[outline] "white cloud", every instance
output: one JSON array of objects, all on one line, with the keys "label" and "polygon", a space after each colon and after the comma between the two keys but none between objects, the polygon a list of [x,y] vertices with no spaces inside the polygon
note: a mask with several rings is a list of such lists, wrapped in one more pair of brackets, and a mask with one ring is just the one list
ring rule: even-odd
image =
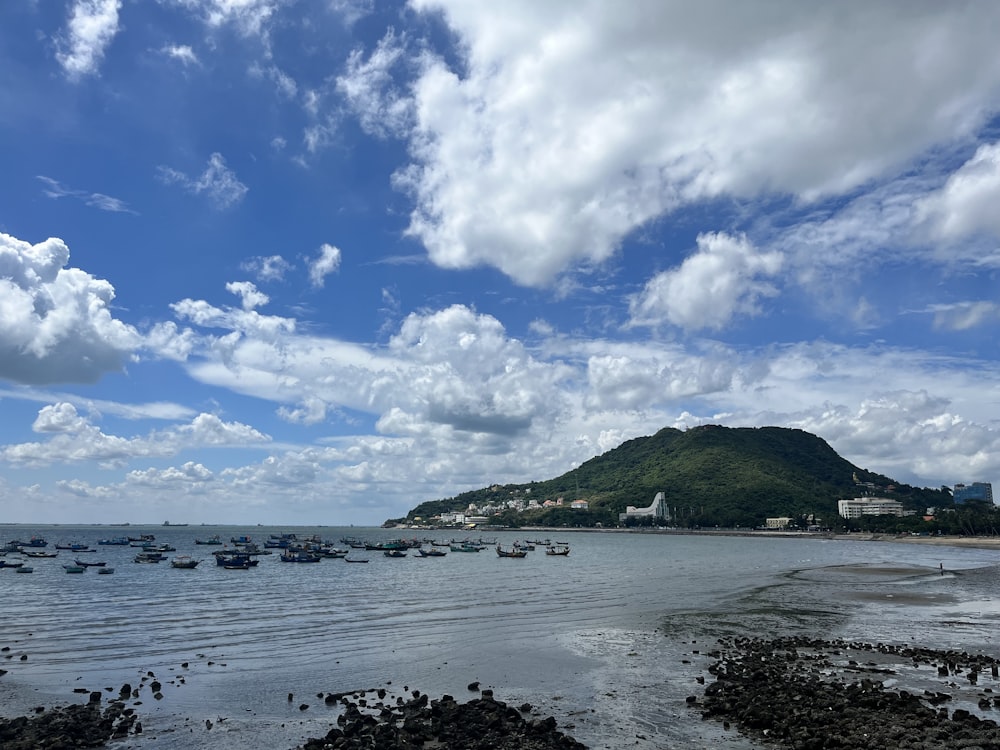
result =
[{"label": "white cloud", "polygon": [[346,73],[336,78],[336,87],[358,118],[363,129],[370,134],[382,137],[401,134],[413,123],[413,102],[409,95],[395,85],[392,73],[393,68],[404,62],[404,40],[397,37],[394,31],[390,29],[366,61],[360,49],[353,50],[348,59]]},{"label": "white cloud", "polygon": [[249,71],[252,76],[268,80],[274,85],[277,92],[286,99],[293,99],[297,96],[298,88],[296,81],[289,75],[275,65],[271,65],[263,67],[258,64],[255,64],[250,67]]},{"label": "white cloud", "polygon": [[933,305],[928,309],[933,315],[933,324],[935,328],[954,331],[961,331],[992,323],[1000,319],[1000,305],[991,301],[977,301],[973,302],[964,302],[945,305]]},{"label": "white cloud", "polygon": [[758,302],[763,297],[775,296],[778,292],[769,280],[777,275],[782,268],[783,256],[776,252],[760,253],[744,236],[736,237],[721,233],[698,235],[698,251],[683,261],[679,268],[658,274],[646,284],[644,290],[630,302],[632,324],[654,326],[666,321],[687,330],[720,329],[727,325],[735,315],[755,315],[758,311]]},{"label": "white cloud", "polygon": [[375,4],[375,0],[328,0],[329,8],[335,13],[341,16],[346,26],[351,26],[374,11]]},{"label": "white cloud", "polygon": [[161,52],[168,57],[182,63],[185,67],[191,65],[199,65],[200,61],[192,48],[187,45],[168,45],[162,48]]},{"label": "white cloud", "polygon": [[225,422],[215,415],[204,413],[198,415],[188,423],[132,437],[105,434],[87,419],[80,416],[72,404],[60,403],[44,407],[40,412],[33,427],[36,432],[51,435],[46,441],[12,444],[0,447],[0,459],[13,465],[38,467],[67,462],[93,461],[105,468],[125,466],[132,459],[173,456],[185,450],[212,447],[241,447],[265,444],[270,441],[269,437],[250,426],[239,422]]},{"label": "white cloud", "polygon": [[37,179],[45,185],[44,192],[46,196],[55,199],[68,196],[79,199],[87,205],[109,212],[122,212],[135,214],[136,212],[128,207],[127,203],[119,199],[96,192],[91,193],[66,187],[57,181],[46,176],[38,175]]},{"label": "white cloud", "polygon": [[259,306],[267,304],[271,299],[267,295],[259,291],[253,283],[248,281],[230,282],[226,284],[226,290],[241,297],[242,307],[245,311],[250,311]]},{"label": "white cloud", "polygon": [[86,422],[78,413],[74,406],[69,403],[63,402],[47,406],[40,410],[32,429],[36,432],[47,433],[74,433],[79,432],[85,428]]},{"label": "white cloud", "polygon": [[341,262],[341,253],[340,249],[325,242],[320,248],[320,255],[309,262],[309,275],[310,281],[313,287],[320,288],[324,286],[325,277],[338,270]]},{"label": "white cloud", "polygon": [[[958,11],[950,4],[835,6],[776,1],[764,12],[752,5],[646,1],[620,6],[571,2],[476,4],[447,0],[412,0],[416,9],[440,13],[459,38],[463,55],[453,67],[427,55],[411,93],[417,124],[408,137],[414,163],[397,174],[396,185],[410,191],[416,202],[409,231],[424,243],[433,261],[444,268],[494,266],[521,284],[544,285],[570,268],[605,263],[632,231],[680,206],[712,198],[788,195],[803,201],[844,194],[899,172],[934,148],[972,134],[995,109],[1000,89],[1000,66],[991,29],[1000,23],[1000,6],[977,4]],[[360,74],[359,81],[384,82]]]},{"label": "white cloud", "polygon": [[232,24],[243,36],[266,36],[268,22],[274,14],[283,4],[283,0],[173,0],[174,4],[186,7],[198,13],[207,26],[214,28]]},{"label": "white cloud", "polygon": [[262,282],[282,280],[287,272],[293,269],[293,265],[288,262],[280,255],[258,256],[247,259],[239,265],[242,270],[255,274],[258,280]]},{"label": "white cloud", "polygon": [[94,382],[105,373],[120,370],[142,343],[141,335],[131,326],[113,317],[110,306],[115,295],[112,285],[79,269],[67,267],[70,251],[62,240],[55,238],[33,245],[0,232],[0,377],[23,383]]},{"label": "white cloud", "polygon": [[185,487],[189,492],[192,488],[215,481],[215,475],[201,463],[193,462],[186,462],[180,467],[170,467],[163,469],[149,468],[145,470],[135,470],[128,472],[125,478],[126,484],[143,486],[161,489],[175,489],[179,486]]},{"label": "white cloud", "polygon": [[248,191],[248,187],[238,180],[234,172],[228,168],[221,154],[212,153],[205,171],[197,178],[192,178],[182,172],[166,166],[159,166],[157,173],[161,181],[167,184],[179,184],[186,190],[194,194],[205,194],[217,208],[226,209],[241,201]]},{"label": "white cloud", "polygon": [[84,76],[96,73],[106,50],[118,31],[120,0],[76,0],[72,7],[65,34],[58,42],[56,58],[70,79],[77,80]]},{"label": "white cloud", "polygon": [[1000,142],[980,146],[972,157],[947,179],[947,183],[938,191],[928,196],[918,206],[922,218],[929,223],[935,235],[943,239],[958,240],[983,231],[1000,238]]}]

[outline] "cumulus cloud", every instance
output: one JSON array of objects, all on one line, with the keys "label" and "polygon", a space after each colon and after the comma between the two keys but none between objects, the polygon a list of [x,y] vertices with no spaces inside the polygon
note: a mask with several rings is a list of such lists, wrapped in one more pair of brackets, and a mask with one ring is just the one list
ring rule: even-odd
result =
[{"label": "cumulus cloud", "polygon": [[96,73],[107,48],[118,32],[119,14],[121,7],[121,0],[76,0],[72,7],[65,34],[57,41],[56,57],[68,77],[72,80],[77,80],[84,76]]},{"label": "cumulus cloud", "polygon": [[180,467],[169,467],[165,469],[150,468],[143,470],[135,470],[128,472],[125,478],[126,484],[143,486],[161,489],[174,488],[181,486],[189,490],[193,485],[199,485],[211,482],[215,480],[213,472],[200,463],[188,461]]},{"label": "cumulus cloud", "polygon": [[190,177],[184,173],[166,166],[160,166],[157,171],[159,179],[166,184],[177,184],[192,194],[205,194],[217,208],[225,209],[240,202],[248,191],[248,187],[238,180],[236,175],[226,164],[221,154],[212,153],[205,171],[197,178]]},{"label": "cumulus cloud", "polygon": [[309,275],[310,281],[313,287],[320,288],[324,286],[326,276],[337,271],[341,262],[341,252],[339,248],[326,243],[324,243],[320,248],[319,256],[309,262]]},{"label": "cumulus cloud", "polygon": [[243,310],[249,311],[259,306],[267,304],[270,298],[265,294],[259,291],[253,283],[248,281],[230,282],[226,284],[227,291],[237,295],[241,298]]},{"label": "cumulus cloud", "polygon": [[702,234],[697,238],[698,250],[676,269],[658,274],[649,281],[641,293],[630,302],[630,311],[634,325],[657,325],[665,321],[687,330],[720,329],[727,325],[736,314],[750,315],[757,314],[759,299],[776,295],[777,290],[770,281],[782,268],[783,256],[776,252],[761,253],[743,236],[736,237],[722,233]]},{"label": "cumulus cloud", "polygon": [[214,447],[233,447],[265,444],[271,440],[268,436],[248,425],[238,422],[225,422],[216,415],[204,413],[197,415],[190,422],[132,437],[126,437],[104,433],[88,419],[80,415],[71,403],[58,403],[42,408],[33,426],[34,431],[51,436],[46,441],[11,444],[0,447],[0,459],[14,465],[46,466],[58,463],[92,461],[106,468],[124,466],[132,459],[173,456],[184,450]]},{"label": "cumulus cloud", "polygon": [[988,233],[994,237],[1000,237],[1000,212],[997,208],[1000,203],[1000,143],[981,145],[972,157],[950,176],[943,187],[920,202],[919,209],[922,219],[928,223],[936,236],[943,239],[956,240],[982,232]]},{"label": "cumulus cloud", "polygon": [[[460,41],[461,55],[451,61],[423,54],[419,74],[409,91],[415,123],[407,136],[413,163],[396,174],[396,183],[416,200],[408,231],[424,243],[433,262],[448,269],[492,265],[523,285],[544,285],[571,268],[605,263],[635,229],[684,205],[720,197],[791,196],[802,201],[847,194],[872,181],[892,176],[935,147],[975,132],[995,108],[1000,70],[990,29],[1000,21],[1000,7],[977,5],[975,12],[957,12],[947,4],[871,5],[845,12],[835,6],[811,7],[791,0],[770,5],[770,12],[718,2],[690,4],[649,0],[620,7],[597,3],[555,2],[494,5],[442,0],[413,0],[417,10],[440,13]],[[356,66],[344,78],[357,81],[359,92],[393,92],[392,80]],[[359,112],[377,111],[378,106],[358,106]],[[879,123],[859,130],[857,122]]]},{"label": "cumulus cloud", "polygon": [[34,245],[0,232],[0,377],[26,384],[39,384],[63,382],[94,382],[107,372],[120,370],[142,343],[142,338],[136,329],[112,316],[111,307],[115,294],[112,285],[79,269],[68,267],[69,249],[61,239],[53,238]]}]

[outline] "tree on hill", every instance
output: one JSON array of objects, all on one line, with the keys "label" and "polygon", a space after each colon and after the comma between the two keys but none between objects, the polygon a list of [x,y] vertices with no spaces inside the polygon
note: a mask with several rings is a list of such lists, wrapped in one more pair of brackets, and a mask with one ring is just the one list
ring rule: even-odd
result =
[{"label": "tree on hill", "polygon": [[767,517],[784,516],[792,518],[816,517],[830,523],[837,521],[837,500],[865,494],[877,494],[899,500],[905,507],[922,513],[927,506],[951,507],[953,499],[944,489],[914,488],[856,466],[837,454],[823,439],[801,430],[776,427],[740,428],[706,425],[684,431],[666,427],[652,436],[632,439],[556,478],[524,484],[497,485],[462,493],[451,498],[422,503],[409,512],[406,520],[430,518],[445,512],[463,511],[471,504],[479,508],[530,498],[540,504],[547,500],[588,500],[587,512],[562,508],[521,513],[522,523],[612,525],[628,505],[647,506],[657,492],[664,491],[674,524],[687,526],[761,526]]}]

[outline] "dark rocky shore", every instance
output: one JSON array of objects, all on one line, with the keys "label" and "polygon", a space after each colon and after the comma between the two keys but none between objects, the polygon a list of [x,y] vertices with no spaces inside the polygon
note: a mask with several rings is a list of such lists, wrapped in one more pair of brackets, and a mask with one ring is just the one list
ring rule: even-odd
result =
[{"label": "dark rocky shore", "polygon": [[86,748],[103,747],[108,740],[124,738],[142,731],[134,709],[128,707],[123,699],[112,700],[106,704],[102,703],[102,692],[96,691],[89,694],[88,702],[47,710],[43,707],[37,707],[32,715],[0,720],[0,748],[7,750],[69,750],[73,748]]},{"label": "dark rocky shore", "polygon": [[[704,694],[688,696],[686,704],[704,720],[721,722],[726,729],[740,732],[759,745],[804,750],[896,748],[914,750],[1000,750],[1000,662],[994,657],[955,651],[799,637],[769,639],[730,638],[707,654],[696,651],[691,655],[706,659],[706,674],[697,679],[705,685]],[[316,695],[337,713],[325,735],[304,741],[297,750],[417,750],[582,750],[585,746],[560,730],[554,717],[542,717],[527,703],[514,707],[495,699],[491,690],[470,684],[477,697],[462,703],[447,695],[435,700],[416,690],[393,696],[385,689]],[[85,703],[46,710],[39,707],[27,716],[0,720],[0,748],[15,750],[101,747],[113,740],[134,737],[143,731],[134,708],[126,703],[139,692],[126,685],[108,701],[100,691],[90,692]],[[159,682],[148,685],[158,698]]]},{"label": "dark rocky shore", "polygon": [[766,744],[800,750],[898,748],[916,750],[1000,750],[1000,727],[987,715],[1000,712],[998,660],[987,656],[902,646],[822,640],[796,637],[777,639],[733,639],[722,642],[722,648],[709,655],[717,660],[708,670],[716,679],[706,686],[703,697],[691,696],[688,701],[705,719],[721,721]]},{"label": "dark rocky shore", "polygon": [[559,731],[554,718],[532,718],[529,704],[514,708],[493,698],[492,690],[483,690],[479,698],[461,704],[447,694],[439,700],[429,700],[427,696],[415,690],[410,701],[385,702],[385,690],[373,694],[327,695],[326,700],[340,700],[345,707],[335,726],[322,738],[309,739],[301,750],[348,750],[373,748],[393,750],[416,750],[425,746],[441,750],[585,750],[585,746]]}]

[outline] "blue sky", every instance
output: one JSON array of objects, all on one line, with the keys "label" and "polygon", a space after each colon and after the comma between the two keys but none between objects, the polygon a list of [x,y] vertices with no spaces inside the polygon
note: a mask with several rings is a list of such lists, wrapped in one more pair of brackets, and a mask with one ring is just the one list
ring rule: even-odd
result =
[{"label": "blue sky", "polygon": [[20,522],[379,523],[421,502],[492,484],[551,478],[629,439],[667,427],[780,425],[815,432],[852,463],[923,487],[992,480],[1000,475],[1000,373],[998,367],[1000,192],[1000,5],[993,2],[606,2],[295,0],[34,0],[0,6],[0,519]]}]

